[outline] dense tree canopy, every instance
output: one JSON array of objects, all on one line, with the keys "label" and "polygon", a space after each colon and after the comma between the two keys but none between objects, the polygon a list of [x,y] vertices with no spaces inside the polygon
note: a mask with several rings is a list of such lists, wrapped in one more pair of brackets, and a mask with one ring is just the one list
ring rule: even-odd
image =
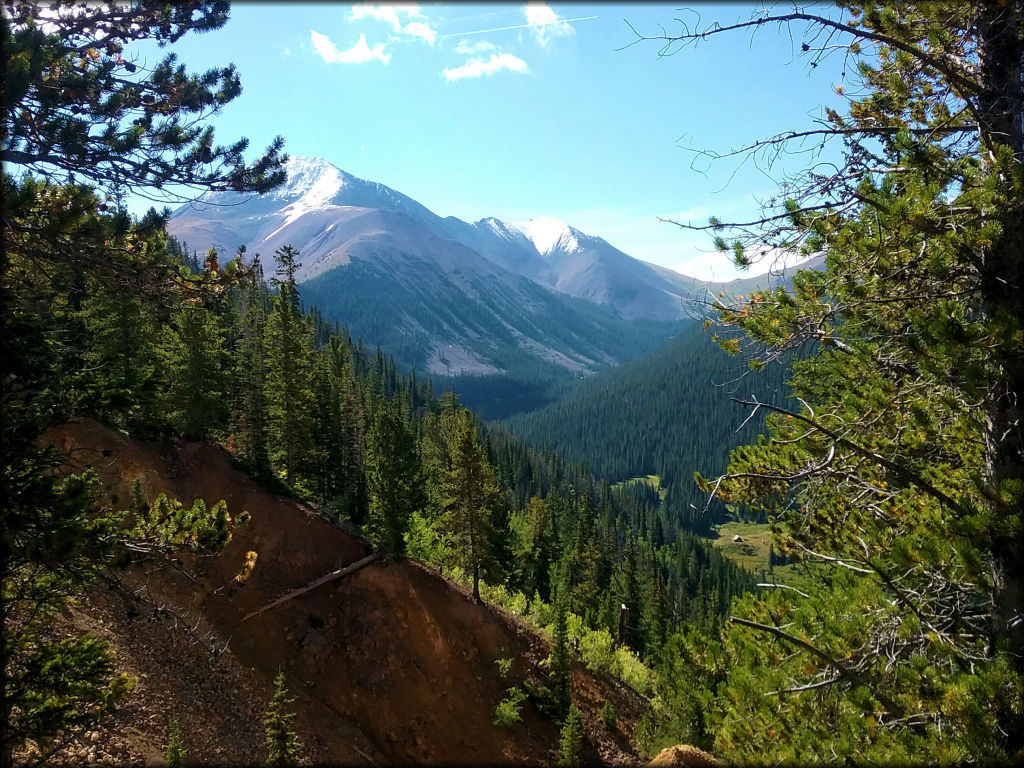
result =
[{"label": "dense tree canopy", "polygon": [[280,139],[252,164],[245,162],[246,140],[219,147],[203,121],[240,93],[239,78],[231,65],[194,77],[169,56],[150,70],[131,61],[130,44],[147,38],[172,43],[185,34],[216,29],[227,21],[227,3],[6,3],[0,23],[0,42],[4,51],[0,238],[0,336],[2,429],[0,433],[0,560],[4,724],[0,760],[9,765],[15,749],[32,739],[45,758],[71,726],[89,727],[132,688],[130,679],[116,674],[108,645],[90,636],[58,638],[48,623],[105,568],[130,556],[149,556],[174,547],[218,547],[226,541],[229,517],[224,505],[157,500],[151,509],[132,509],[137,525],[128,528],[125,513],[108,508],[91,473],[61,479],[59,461],[36,445],[44,428],[80,414],[93,414],[119,429],[145,433],[174,427],[201,438],[216,430],[227,393],[223,325],[214,300],[239,273],[239,266],[190,268],[162,229],[163,217],[154,211],[137,221],[123,212],[123,194],[132,190],[166,200],[187,198],[221,186],[263,193],[284,180]]}]

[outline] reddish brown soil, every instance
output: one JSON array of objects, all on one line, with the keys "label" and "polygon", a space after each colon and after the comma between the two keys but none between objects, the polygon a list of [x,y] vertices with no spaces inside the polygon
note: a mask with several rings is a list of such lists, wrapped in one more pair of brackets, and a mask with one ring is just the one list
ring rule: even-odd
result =
[{"label": "reddish brown soil", "polygon": [[698,748],[688,745],[679,745],[663,749],[648,765],[652,768],[721,768],[724,764],[712,755]]},{"label": "reddish brown soil", "polygon": [[[181,721],[190,763],[259,763],[264,755],[262,719],[278,669],[284,672],[297,714],[296,727],[310,762],[337,764],[533,764],[553,762],[559,731],[527,701],[520,722],[507,731],[492,726],[493,711],[509,684],[542,676],[536,664],[549,653],[544,641],[515,619],[473,602],[463,591],[420,563],[375,561],[351,575],[324,585],[242,623],[242,617],[290,591],[370,552],[366,544],[291,500],[274,496],[234,468],[225,452],[216,446],[181,441],[161,448],[122,436],[91,422],[76,422],[51,431],[46,438],[68,455],[68,466],[96,468],[115,504],[124,505],[132,481],[140,477],[149,499],[162,491],[185,502],[225,500],[233,517],[249,512],[249,522],[235,528],[226,549],[212,557],[181,556],[176,564],[157,559],[135,566],[91,590],[87,600],[66,617],[72,625],[104,635],[115,645],[120,667],[139,678],[137,691],[103,732],[80,735],[67,756],[91,762],[159,762],[170,716]],[[639,764],[631,735],[644,703],[629,690],[592,676],[579,665],[574,670],[574,697],[583,710],[588,743],[584,757],[622,764]],[[596,712],[610,698],[619,716],[619,727],[611,735],[601,726]],[[235,581],[249,550],[258,553],[255,567],[243,586]],[[511,682],[499,680],[495,660],[503,656],[515,658]]]}]

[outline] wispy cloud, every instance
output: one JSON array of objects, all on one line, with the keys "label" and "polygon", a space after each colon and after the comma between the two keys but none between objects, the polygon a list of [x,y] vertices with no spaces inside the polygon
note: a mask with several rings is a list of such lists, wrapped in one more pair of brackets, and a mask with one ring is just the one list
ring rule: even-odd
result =
[{"label": "wispy cloud", "polygon": [[477,78],[483,76],[489,76],[504,70],[525,73],[529,71],[525,61],[511,54],[505,53],[492,53],[488,59],[478,58],[473,58],[461,66],[453,68],[445,68],[442,72],[442,76],[450,82],[466,78]]},{"label": "wispy cloud", "polygon": [[328,36],[313,30],[311,34],[312,43],[317,53],[328,63],[341,63],[358,64],[376,60],[386,64],[390,61],[391,53],[384,53],[384,44],[377,44],[372,47],[368,45],[365,34],[360,34],[359,39],[352,48],[340,51]]},{"label": "wispy cloud", "polygon": [[[542,29],[546,22],[542,19],[537,19],[535,24],[530,22],[518,24],[470,30],[439,35],[438,39],[458,38],[466,36],[524,29]],[[574,29],[568,23],[573,22],[587,21],[599,18],[598,16],[591,16],[571,18],[559,18],[551,9],[543,6],[554,15],[554,26],[564,30],[563,24],[569,28],[569,32],[564,32],[560,34],[574,34]],[[535,16],[539,16],[538,11],[534,11]]]},{"label": "wispy cloud", "polygon": [[356,21],[368,18],[388,23],[395,34],[405,34],[423,40],[432,46],[437,38],[437,33],[426,20],[426,16],[421,12],[419,6],[415,4],[395,4],[379,5],[364,3],[354,5],[348,17],[350,21]]},{"label": "wispy cloud", "polygon": [[575,29],[544,2],[540,3],[527,3],[524,7],[524,14],[527,24],[537,43],[542,47],[546,47],[553,38],[575,35]]}]

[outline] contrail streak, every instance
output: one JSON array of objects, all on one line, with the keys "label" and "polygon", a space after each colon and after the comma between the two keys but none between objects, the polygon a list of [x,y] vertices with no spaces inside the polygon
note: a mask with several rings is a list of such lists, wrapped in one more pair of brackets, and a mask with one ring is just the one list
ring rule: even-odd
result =
[{"label": "contrail streak", "polygon": [[438,39],[443,39],[496,32],[535,27],[542,27],[562,23],[575,22],[587,20],[592,20],[598,18],[597,16],[591,16],[589,17],[584,17],[565,19],[559,19],[554,22],[550,22],[546,24],[523,24],[493,28],[438,35]]}]

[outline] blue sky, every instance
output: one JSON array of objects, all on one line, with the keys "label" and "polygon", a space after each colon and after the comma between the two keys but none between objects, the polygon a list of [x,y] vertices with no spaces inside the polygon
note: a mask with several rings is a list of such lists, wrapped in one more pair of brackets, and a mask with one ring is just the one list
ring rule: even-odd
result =
[{"label": "blue sky", "polygon": [[[725,258],[711,252],[709,235],[684,232],[657,217],[704,223],[708,216],[751,216],[776,187],[772,178],[750,162],[697,163],[683,147],[704,147],[724,151],[788,128],[809,126],[825,104],[839,105],[831,86],[840,83],[839,62],[830,60],[812,70],[799,55],[800,37],[775,26],[713,38],[673,55],[660,58],[657,41],[638,42],[628,23],[647,36],[680,29],[678,20],[728,23],[747,18],[759,7],[753,4],[698,4],[689,12],[668,4],[386,5],[235,3],[227,26],[215,32],[184,37],[171,48],[193,72],[232,61],[241,73],[244,93],[213,120],[221,142],[249,136],[254,155],[280,133],[290,154],[322,157],[352,174],[397,188],[439,214],[472,221],[489,215],[513,221],[544,215],[558,218],[633,255],[701,278],[729,279],[735,273]],[[154,47],[137,49],[144,62],[163,53]]]}]

